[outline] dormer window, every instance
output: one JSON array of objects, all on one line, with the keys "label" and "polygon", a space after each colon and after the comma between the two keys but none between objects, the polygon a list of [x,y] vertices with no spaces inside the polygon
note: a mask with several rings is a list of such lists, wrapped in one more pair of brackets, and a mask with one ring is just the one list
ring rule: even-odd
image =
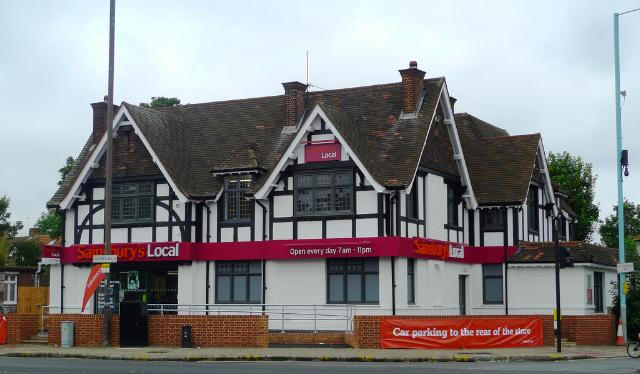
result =
[{"label": "dormer window", "polygon": [[251,206],[250,202],[246,197],[246,193],[251,184],[251,175],[234,175],[225,178],[224,197],[224,221],[234,221],[239,222],[251,220]]},{"label": "dormer window", "polygon": [[114,183],[112,187],[112,219],[114,223],[123,223],[146,222],[153,220],[153,214],[154,184],[151,182],[137,182],[135,183]]}]

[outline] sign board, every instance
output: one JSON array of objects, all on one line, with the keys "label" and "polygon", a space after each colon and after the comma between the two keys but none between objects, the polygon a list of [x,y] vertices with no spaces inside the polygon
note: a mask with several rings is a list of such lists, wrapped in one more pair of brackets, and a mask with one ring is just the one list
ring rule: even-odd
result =
[{"label": "sign board", "polygon": [[634,263],[628,262],[626,263],[621,263],[623,264],[618,263],[617,266],[617,272],[620,273],[625,273],[634,272]]},{"label": "sign board", "polygon": [[57,245],[43,245],[42,248],[42,258],[58,258],[58,260],[61,256],[61,250],[62,250],[61,246]]},{"label": "sign board", "polygon": [[337,161],[341,160],[341,147],[340,143],[333,141],[326,142],[308,143],[305,147],[305,162]]},{"label": "sign board", "polygon": [[468,318],[432,319],[404,319],[398,318],[380,319],[380,347],[385,348],[451,349],[483,349],[517,347],[529,347],[542,346],[543,342],[542,318],[476,318],[470,317]]},{"label": "sign board", "polygon": [[[119,313],[119,306],[121,299],[120,282],[116,280],[110,280],[111,288],[106,288],[106,280],[102,280],[100,284],[100,288],[96,294],[96,308],[98,314],[102,314],[106,303],[106,300],[109,299],[109,304],[111,307],[113,315]],[[111,294],[110,298],[107,297],[107,294]]]},{"label": "sign board", "polygon": [[93,263],[116,263],[119,256],[115,255],[93,255],[92,259]]},{"label": "sign board", "polygon": [[60,263],[60,258],[42,258],[40,262],[44,265],[59,265]]}]

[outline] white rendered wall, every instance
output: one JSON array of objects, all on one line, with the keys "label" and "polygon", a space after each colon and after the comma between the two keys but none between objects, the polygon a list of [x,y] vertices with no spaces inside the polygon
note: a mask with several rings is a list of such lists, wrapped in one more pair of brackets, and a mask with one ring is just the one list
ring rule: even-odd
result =
[{"label": "white rendered wall", "polygon": [[432,174],[427,174],[427,237],[442,240],[447,240],[447,233],[444,227],[447,221],[447,187],[442,177]]}]

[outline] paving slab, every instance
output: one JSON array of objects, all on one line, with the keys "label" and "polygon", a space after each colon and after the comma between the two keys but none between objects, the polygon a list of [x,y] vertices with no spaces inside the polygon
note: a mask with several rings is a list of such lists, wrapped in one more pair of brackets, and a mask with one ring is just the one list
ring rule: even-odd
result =
[{"label": "paving slab", "polygon": [[613,346],[571,346],[564,348],[562,353],[557,353],[554,347],[489,349],[485,350],[425,350],[391,349],[320,348],[181,348],[159,347],[129,348],[89,348],[83,347],[63,348],[51,346],[19,345],[0,345],[0,356],[19,357],[49,357],[163,361],[333,361],[356,362],[466,362],[489,361],[550,361],[595,358],[609,358],[626,357],[625,347]]}]

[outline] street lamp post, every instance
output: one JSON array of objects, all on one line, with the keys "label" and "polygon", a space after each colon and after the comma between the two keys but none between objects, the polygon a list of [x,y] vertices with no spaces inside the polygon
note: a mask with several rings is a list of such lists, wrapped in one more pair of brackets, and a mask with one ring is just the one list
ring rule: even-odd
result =
[{"label": "street lamp post", "polygon": [[[617,151],[616,157],[618,203],[617,213],[618,221],[618,241],[619,263],[625,263],[624,240],[624,217],[622,167],[622,143],[621,120],[621,107],[620,98],[621,94],[620,85],[619,37],[619,16],[640,10],[640,8],[621,13],[614,13],[614,53],[615,75],[615,98],[616,130]],[[626,343],[627,337],[626,295],[624,293],[625,273],[619,273],[619,287],[620,316],[623,328],[623,335]]]}]

